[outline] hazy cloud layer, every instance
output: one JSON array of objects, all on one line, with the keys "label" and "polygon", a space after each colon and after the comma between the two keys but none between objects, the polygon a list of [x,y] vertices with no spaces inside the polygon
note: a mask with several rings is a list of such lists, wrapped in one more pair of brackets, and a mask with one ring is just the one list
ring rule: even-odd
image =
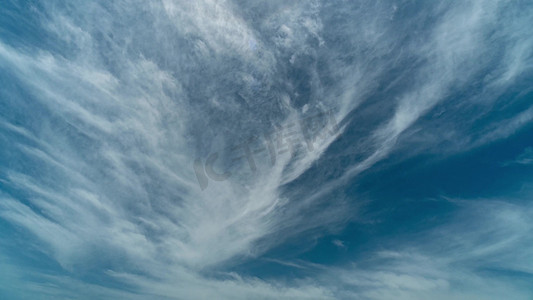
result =
[{"label": "hazy cloud layer", "polygon": [[[533,292],[526,282],[532,278],[531,253],[531,190],[527,185],[527,171],[518,170],[513,181],[524,184],[519,194],[502,192],[469,200],[436,192],[432,201],[451,206],[444,222],[418,231],[414,227],[407,236],[374,236],[385,244],[362,251],[343,228],[382,222],[368,208],[381,200],[354,188],[374,173],[394,175],[395,166],[423,157],[433,164],[499,144],[532,128],[533,32],[530,28],[533,6],[525,1],[404,2],[400,1],[124,1],[26,2],[9,0],[0,14],[0,141],[0,216],[2,220],[0,294],[18,300],[26,297],[84,299],[339,299],[527,299]],[[336,236],[327,244],[346,255],[328,264],[279,254],[284,245],[329,237]],[[531,145],[524,141],[516,152],[493,164],[503,168],[528,168],[531,164]],[[257,260],[301,271],[290,278],[241,269]],[[290,133],[301,138],[282,152],[275,140]],[[309,131],[301,122],[318,116],[331,122]],[[221,174],[226,170],[230,175],[216,179],[208,167]],[[249,158],[245,145],[253,146],[253,163]]]}]

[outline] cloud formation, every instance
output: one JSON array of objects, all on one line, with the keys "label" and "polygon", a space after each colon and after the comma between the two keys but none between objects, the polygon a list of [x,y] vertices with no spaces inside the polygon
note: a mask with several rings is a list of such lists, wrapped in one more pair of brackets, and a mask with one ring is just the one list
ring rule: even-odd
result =
[{"label": "cloud formation", "polygon": [[[515,299],[526,299],[531,292],[523,282],[531,276],[529,260],[530,206],[508,200],[453,200],[453,218],[420,234],[417,241],[398,240],[399,244],[391,249],[373,249],[360,261],[349,236],[331,239],[327,244],[354,256],[330,264],[273,256],[293,241],[308,241],[341,234],[346,227],[367,218],[364,207],[378,201],[351,189],[367,175],[427,154],[436,163],[510,138],[530,128],[533,110],[530,104],[533,57],[533,35],[528,26],[532,5],[502,1],[467,1],[459,3],[411,3],[399,1],[313,1],[309,2],[259,1],[131,1],[106,3],[97,1],[19,3],[10,0],[2,14],[0,41],[1,114],[0,225],[3,229],[0,260],[4,270],[0,294],[14,299],[28,297],[55,298],[174,299],[353,299],[498,299],[511,293]],[[245,159],[237,160],[233,149],[255,136],[276,139],[289,128],[314,142],[312,151],[304,139],[293,143],[291,152],[276,152],[275,164],[267,155],[254,160],[255,170]],[[290,279],[240,270],[243,264],[261,260],[306,271]],[[217,152],[216,170],[231,170],[231,176],[221,181],[213,180],[202,190],[193,163],[199,158],[204,169],[206,157]],[[328,112],[338,122],[337,132],[326,126],[310,133],[297,126],[304,118]],[[14,19],[30,20],[26,30],[14,25]],[[515,163],[528,164],[528,147]],[[49,263],[41,267],[31,264],[39,258]],[[5,246],[14,240],[22,252]]]}]

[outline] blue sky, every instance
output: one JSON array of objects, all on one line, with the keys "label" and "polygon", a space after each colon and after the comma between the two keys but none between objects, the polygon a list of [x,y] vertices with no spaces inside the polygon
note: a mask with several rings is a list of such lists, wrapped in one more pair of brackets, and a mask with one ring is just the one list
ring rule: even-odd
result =
[{"label": "blue sky", "polygon": [[4,1],[0,7],[0,299],[531,299],[533,295],[533,184],[533,5],[528,1],[240,1],[203,0],[195,1]]}]

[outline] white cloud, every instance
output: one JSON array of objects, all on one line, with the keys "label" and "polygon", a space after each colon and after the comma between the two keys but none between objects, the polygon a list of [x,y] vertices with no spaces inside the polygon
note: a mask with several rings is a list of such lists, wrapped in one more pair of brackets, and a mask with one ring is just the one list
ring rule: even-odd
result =
[{"label": "white cloud", "polygon": [[[337,228],[356,215],[342,196],[330,196],[338,187],[386,157],[395,149],[402,135],[435,106],[446,100],[450,89],[465,85],[489,63],[477,52],[491,53],[487,33],[497,18],[502,2],[467,2],[463,4],[439,6],[429,13],[441,16],[426,38],[415,38],[397,54],[391,54],[401,39],[390,23],[390,5],[375,4],[370,11],[355,11],[357,17],[339,29],[354,53],[342,53],[326,43],[323,2],[265,5],[266,16],[252,20],[231,1],[167,1],[147,3],[135,1],[102,5],[90,2],[67,7],[51,4],[43,5],[49,17],[43,24],[65,48],[60,51],[40,46],[20,49],[0,40],[0,67],[28,93],[23,97],[12,91],[2,93],[6,107],[21,108],[26,120],[0,120],[3,133],[9,134],[12,144],[7,146],[32,167],[22,164],[2,172],[2,183],[19,192],[1,197],[2,217],[37,236],[43,251],[71,273],[95,268],[104,273],[104,259],[125,265],[120,271],[110,270],[106,275],[134,286],[136,291],[122,292],[60,276],[44,276],[56,285],[73,287],[67,291],[37,284],[31,289],[73,298],[77,287],[88,294],[130,299],[135,293],[163,298],[225,298],[304,299],[360,296],[382,300],[390,296],[422,298],[439,290],[452,298],[461,296],[450,291],[455,284],[446,269],[451,262],[428,263],[427,272],[405,266],[422,262],[417,258],[400,256],[394,270],[333,270],[293,284],[265,281],[222,272],[224,280],[206,276],[232,263],[232,259],[254,257],[292,237],[316,228]],[[296,122],[309,112],[331,110],[341,125],[340,131],[318,142],[314,151],[298,156],[280,156],[273,167],[267,161],[257,161],[259,172],[251,175],[246,164],[234,164],[235,175],[223,182],[210,181],[208,190],[200,191],[193,169],[193,160],[220,150],[222,165],[232,159],[222,150],[253,134],[268,132],[277,124],[283,126]],[[287,194],[283,188],[294,183],[324,156],[331,144],[348,128],[352,114],[358,111],[396,62],[407,58],[417,60],[422,67],[413,69],[413,83],[384,105],[392,111],[375,113],[383,118],[360,139],[363,159],[350,165],[332,181],[314,186],[297,185]],[[530,68],[529,39],[519,44],[512,44],[528,32],[519,32],[511,37],[505,61],[494,84],[508,84]],[[468,254],[477,256],[498,251],[521,239],[529,225],[520,221],[524,217],[512,208],[498,216],[517,228],[492,228],[507,237]],[[290,68],[307,68],[310,99],[305,105],[298,104],[297,82],[283,82]],[[532,114],[528,109],[494,132],[492,138],[507,136],[527,124]],[[324,85],[318,57],[331,68],[332,87]],[[327,209],[314,214],[310,223],[307,212],[324,202],[333,204]],[[489,289],[467,270],[463,274],[472,285]],[[343,286],[330,282],[329,276],[341,276]],[[346,248],[342,240],[333,241],[337,247]],[[523,23],[517,22],[505,29],[516,29]],[[350,65],[344,59],[344,55],[352,54]],[[470,240],[483,232],[474,231]],[[93,257],[104,252],[106,257]]]}]

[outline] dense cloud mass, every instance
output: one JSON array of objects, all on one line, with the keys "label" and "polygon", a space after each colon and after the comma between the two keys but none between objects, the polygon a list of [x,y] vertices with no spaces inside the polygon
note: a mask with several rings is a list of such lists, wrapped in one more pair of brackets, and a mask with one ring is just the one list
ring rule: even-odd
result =
[{"label": "dense cloud mass", "polygon": [[108,1],[4,0],[0,10],[0,299],[528,299],[533,295],[533,185],[533,4],[529,1],[362,1],[126,0]]}]

